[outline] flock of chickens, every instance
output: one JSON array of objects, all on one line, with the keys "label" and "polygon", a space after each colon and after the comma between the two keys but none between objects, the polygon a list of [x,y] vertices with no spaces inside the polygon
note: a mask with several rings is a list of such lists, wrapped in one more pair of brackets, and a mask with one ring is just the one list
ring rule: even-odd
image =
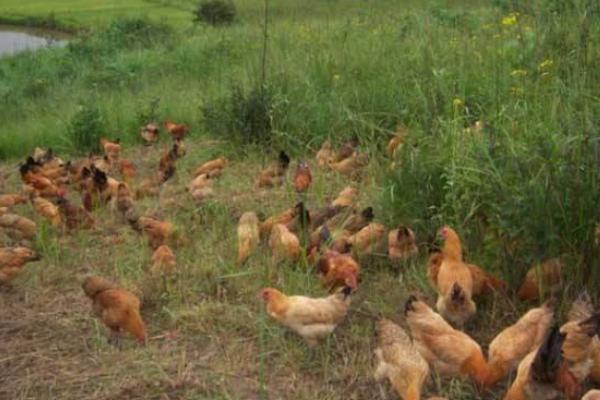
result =
[{"label": "flock of chickens", "polygon": [[[477,314],[476,297],[492,293],[506,294],[506,283],[479,267],[464,261],[459,234],[445,225],[438,232],[442,247],[430,253],[427,265],[427,278],[438,295],[434,310],[416,296],[410,296],[402,311],[411,334],[389,319],[380,319],[376,325],[377,340],[375,377],[378,381],[387,378],[400,397],[406,400],[420,399],[422,390],[432,370],[441,376],[469,378],[482,394],[516,371],[516,377],[505,396],[505,400],[600,399],[600,391],[593,390],[581,397],[588,380],[600,385],[600,313],[595,312],[589,296],[584,292],[574,303],[563,326],[557,325],[550,302],[531,309],[512,325],[500,332],[489,345],[486,358],[479,344],[462,330],[466,322]],[[238,223],[238,264],[243,265],[264,242],[271,251],[273,264],[296,263],[303,259],[311,263],[330,295],[320,298],[287,295],[274,288],[266,288],[259,292],[269,316],[302,337],[310,348],[316,346],[344,320],[349,310],[352,295],[360,286],[360,262],[368,255],[385,253],[393,264],[418,255],[415,233],[405,225],[389,230],[382,224],[374,221],[373,208],[355,209],[357,189],[351,186],[345,187],[332,202],[318,209],[307,209],[304,199],[313,182],[309,163],[300,161],[291,181],[299,199],[293,207],[260,221],[255,212],[244,212]],[[175,230],[173,224],[154,215],[140,215],[136,209],[136,199],[158,195],[163,184],[175,176],[177,160],[186,154],[184,139],[188,131],[187,126],[166,121],[164,127],[173,144],[160,158],[154,174],[149,178],[136,182],[137,170],[134,163],[121,157],[121,146],[118,141],[100,140],[104,155],[65,162],[48,150],[36,149],[20,167],[23,194],[0,194],[0,227],[14,242],[16,246],[0,248],[0,284],[9,284],[28,262],[40,260],[29,244],[37,232],[36,223],[11,211],[19,205],[30,202],[39,216],[63,230],[94,229],[98,222],[92,214],[95,208],[107,206],[133,229],[146,237],[153,253],[150,275],[165,279],[176,272],[177,260],[171,246],[187,242]],[[136,295],[101,277],[91,276],[82,283],[83,292],[91,299],[94,311],[111,332],[110,341],[118,343],[122,333],[129,333],[141,343],[147,342],[146,328],[140,313],[140,300]],[[352,139],[336,151],[326,141],[316,155],[316,165],[358,179],[369,158],[357,150],[358,142]],[[544,293],[561,289],[561,262],[553,259],[531,268],[518,291],[521,300],[540,299]],[[202,163],[194,172],[194,179],[185,187],[193,199],[200,202],[214,195],[212,183],[227,168],[228,160],[223,157]],[[274,164],[260,172],[253,186],[263,189],[282,186],[287,178],[291,159],[283,150]],[[147,146],[155,144],[159,137],[159,127],[153,123],[141,128],[140,136]],[[406,130],[400,127],[387,146],[391,158],[404,141]],[[78,193],[81,203],[68,199],[71,189]]]}]

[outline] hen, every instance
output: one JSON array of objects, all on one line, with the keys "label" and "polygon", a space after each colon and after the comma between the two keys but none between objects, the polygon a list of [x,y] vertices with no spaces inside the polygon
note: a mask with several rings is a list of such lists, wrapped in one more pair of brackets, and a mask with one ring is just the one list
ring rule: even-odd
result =
[{"label": "hen", "polygon": [[137,339],[142,344],[146,344],[146,333],[144,324],[140,314],[140,302],[137,296],[126,290],[118,287],[114,284],[100,277],[89,277],[84,282],[82,286],[84,293],[93,301],[93,311],[111,331],[112,337],[111,339],[119,342],[121,332],[127,332]]},{"label": "hen", "polygon": [[302,296],[288,296],[276,289],[266,288],[261,291],[261,296],[266,305],[266,311],[271,317],[292,330],[302,337],[310,347],[316,346],[319,342],[333,332],[337,325],[343,321],[349,309],[351,288],[344,288],[336,293],[324,298],[313,298]]},{"label": "hen", "polygon": [[412,257],[418,254],[418,249],[414,233],[412,230],[404,226],[400,226],[398,229],[392,230],[388,233],[388,258],[393,262],[404,260]]},{"label": "hen", "polygon": [[259,176],[256,182],[256,187],[261,188],[269,188],[282,185],[285,179],[285,175],[289,166],[290,160],[289,156],[282,150],[279,155],[278,161],[276,165],[267,168],[260,172]]},{"label": "hen", "polygon": [[175,272],[176,268],[176,259],[175,255],[171,249],[168,245],[160,245],[154,252],[152,256],[152,262],[151,273],[155,275],[163,275],[161,276],[171,275]]},{"label": "hen", "polygon": [[240,218],[237,230],[238,242],[238,264],[243,264],[255,250],[258,246],[260,242],[260,235],[258,222],[258,218],[254,212],[245,212]]},{"label": "hen", "polygon": [[145,125],[140,128],[140,136],[144,143],[144,145],[148,146],[154,144],[158,140],[159,134],[159,130],[158,125],[151,123]]},{"label": "hen", "polygon": [[15,205],[24,204],[27,202],[27,197],[21,195],[15,194],[2,194],[4,195],[0,195],[0,207],[5,207],[9,208],[15,206]]},{"label": "hen", "polygon": [[320,149],[317,151],[316,155],[316,159],[318,167],[323,168],[327,166],[330,159],[333,157],[334,153],[333,153],[331,144],[329,140],[326,140],[322,145]]},{"label": "hen", "polygon": [[439,374],[452,377],[461,376],[468,376],[481,388],[485,383],[487,372],[487,364],[480,347],[473,339],[466,334],[453,328],[440,315],[436,313],[425,303],[411,296],[405,306],[405,315],[418,351]]},{"label": "hen", "polygon": [[194,177],[204,174],[210,174],[218,171],[222,171],[228,164],[228,160],[224,157],[220,157],[206,162],[197,168],[194,172]]},{"label": "hen", "polygon": [[289,231],[287,227],[281,224],[275,224],[272,229],[269,240],[269,245],[272,251],[272,260],[275,264],[285,260],[286,261],[295,262],[300,256],[301,251],[300,248],[300,243],[298,237]]},{"label": "hen", "polygon": [[327,286],[329,290],[334,289],[340,286],[345,286],[349,287],[353,290],[356,290],[358,285],[358,278],[360,270],[359,264],[349,255],[345,254],[341,254],[335,251],[330,250],[321,256],[317,262],[316,267],[317,274],[321,277],[323,284]]},{"label": "hen", "polygon": [[17,276],[21,271],[24,265],[29,262],[40,260],[39,255],[29,248],[23,247],[2,247],[0,250],[0,284],[7,284]]},{"label": "hen", "polygon": [[412,340],[401,327],[386,319],[381,319],[377,324],[376,334],[377,346],[375,350],[375,354],[377,359],[377,366],[374,374],[374,378],[379,381],[385,378],[388,378],[394,389],[403,400],[420,400],[422,388],[429,374],[429,367],[426,361],[417,350]]},{"label": "hen", "polygon": [[184,138],[188,132],[189,128],[186,125],[182,124],[176,124],[169,120],[168,120],[164,122],[164,126],[168,134],[175,140],[180,140]]},{"label": "hen", "polygon": [[150,247],[155,250],[162,245],[166,243],[168,239],[172,236],[174,230],[172,222],[164,221],[148,216],[140,216],[139,218],[129,221],[131,225],[136,231],[144,233],[147,236]]},{"label": "hen", "polygon": [[553,293],[560,290],[562,281],[561,274],[562,264],[559,258],[555,258],[546,261],[529,269],[524,280],[517,293],[520,300],[533,300],[538,299],[541,295],[542,291],[545,293]]},{"label": "hen", "polygon": [[44,218],[54,226],[59,226],[61,223],[61,219],[60,212],[57,206],[51,202],[41,197],[32,197],[31,201],[34,208],[37,213]]},{"label": "hen", "polygon": [[312,176],[310,168],[306,162],[302,161],[298,165],[295,174],[293,182],[295,189],[297,193],[303,193],[307,191],[312,181]]},{"label": "hen", "polygon": [[18,215],[4,212],[0,214],[0,227],[14,240],[18,241],[24,239],[28,240],[33,239],[37,232],[37,225],[29,219]]}]

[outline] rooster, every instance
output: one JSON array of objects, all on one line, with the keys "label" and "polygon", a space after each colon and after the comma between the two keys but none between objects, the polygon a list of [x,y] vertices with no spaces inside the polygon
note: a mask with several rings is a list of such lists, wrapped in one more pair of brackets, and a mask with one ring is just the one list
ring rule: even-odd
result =
[{"label": "rooster", "polygon": [[386,319],[383,319],[377,322],[376,334],[377,346],[375,350],[375,354],[377,359],[377,366],[374,374],[374,378],[379,381],[385,378],[388,378],[394,389],[403,400],[420,400],[422,388],[429,374],[429,367],[426,361],[417,350],[412,340],[401,327]]},{"label": "rooster", "polygon": [[309,347],[313,347],[333,332],[337,325],[343,321],[349,309],[351,289],[346,287],[336,293],[324,298],[313,298],[302,296],[288,296],[274,288],[266,288],[261,291],[261,296],[266,305],[267,312],[271,317],[300,335],[305,341]]},{"label": "rooster", "polygon": [[140,314],[140,302],[137,296],[126,290],[118,287],[114,284],[100,277],[88,277],[82,285],[85,294],[92,300],[94,312],[111,331],[111,342],[119,343],[121,331],[127,332],[137,339],[142,344],[146,344],[146,333],[145,326]]}]

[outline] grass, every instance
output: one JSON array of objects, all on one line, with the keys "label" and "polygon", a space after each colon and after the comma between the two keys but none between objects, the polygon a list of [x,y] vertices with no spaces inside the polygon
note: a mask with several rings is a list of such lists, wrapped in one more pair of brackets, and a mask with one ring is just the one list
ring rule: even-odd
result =
[{"label": "grass", "polygon": [[[162,398],[218,399],[237,398],[394,398],[389,388],[372,382],[372,322],[366,314],[394,316],[410,292],[433,294],[424,277],[424,256],[398,269],[389,265],[383,256],[361,261],[365,276],[348,319],[311,361],[303,343],[268,320],[255,296],[260,286],[278,286],[291,293],[324,294],[312,273],[302,265],[273,268],[265,248],[242,269],[234,267],[235,225],[242,212],[252,209],[268,215],[294,205],[297,198],[289,186],[263,194],[250,187],[268,152],[257,145],[244,145],[243,135],[248,109],[245,95],[257,87],[260,74],[263,1],[236,1],[239,22],[225,29],[191,25],[193,2],[139,2],[142,15],[116,2],[101,2],[107,9],[90,14],[90,2],[23,3],[1,2],[0,14],[22,18],[43,17],[52,12],[62,25],[90,28],[66,46],[0,59],[0,158],[6,160],[0,170],[11,175],[5,191],[20,190],[14,167],[35,146],[51,146],[69,158],[88,151],[75,146],[69,133],[75,122],[85,128],[85,110],[99,110],[95,131],[123,139],[127,157],[137,162],[142,175],[149,175],[161,151],[138,148],[138,126],[147,119],[184,121],[192,127],[188,156],[182,160],[177,181],[169,185],[159,201],[148,199],[139,205],[144,211],[158,210],[193,241],[177,251],[179,274],[170,297],[148,293],[145,278],[150,256],[144,241],[103,210],[99,231],[66,236],[43,226],[34,245],[45,255],[42,262],[29,265],[11,290],[0,296],[1,350],[0,398]],[[404,222],[415,229],[420,243],[425,243],[441,224],[452,224],[464,239],[469,259],[506,278],[514,289],[532,263],[561,254],[565,260],[566,289],[557,304],[561,314],[579,289],[586,285],[598,301],[598,250],[593,244],[593,228],[600,218],[598,181],[600,93],[600,50],[593,39],[599,35],[598,10],[587,1],[522,3],[497,0],[492,4],[462,1],[401,2],[389,0],[358,3],[350,0],[290,2],[270,1],[267,79],[271,150],[287,149],[295,159],[308,158],[326,137],[337,143],[356,135],[371,161],[361,183],[360,206],[373,205],[378,219],[391,227]],[[111,277],[144,297],[144,315],[153,338],[145,350],[128,343],[123,352],[106,345],[103,328],[89,314],[90,306],[78,285],[90,273]],[[485,346],[502,327],[514,321],[529,305],[512,302],[513,296],[482,299],[476,319],[466,330]],[[223,153],[233,161],[216,186],[217,198],[200,207],[180,192],[194,165]],[[315,181],[308,203],[318,207],[349,183],[343,177],[315,169]],[[453,400],[477,398],[471,386],[463,382],[432,380],[426,392],[447,395]],[[409,126],[409,136],[392,169],[382,150],[398,122]],[[488,126],[481,134],[468,129],[478,119]],[[491,399],[503,397],[501,386]],[[18,212],[32,216],[27,205]]]}]

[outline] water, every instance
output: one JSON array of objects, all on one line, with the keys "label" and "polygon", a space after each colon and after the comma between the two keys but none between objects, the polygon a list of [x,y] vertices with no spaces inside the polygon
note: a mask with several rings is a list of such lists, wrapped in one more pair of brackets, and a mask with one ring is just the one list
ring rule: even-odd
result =
[{"label": "water", "polygon": [[67,42],[68,36],[67,34],[40,29],[14,27],[16,26],[6,26],[0,25],[0,57],[14,54],[26,50],[32,50],[54,46],[65,46]]}]

